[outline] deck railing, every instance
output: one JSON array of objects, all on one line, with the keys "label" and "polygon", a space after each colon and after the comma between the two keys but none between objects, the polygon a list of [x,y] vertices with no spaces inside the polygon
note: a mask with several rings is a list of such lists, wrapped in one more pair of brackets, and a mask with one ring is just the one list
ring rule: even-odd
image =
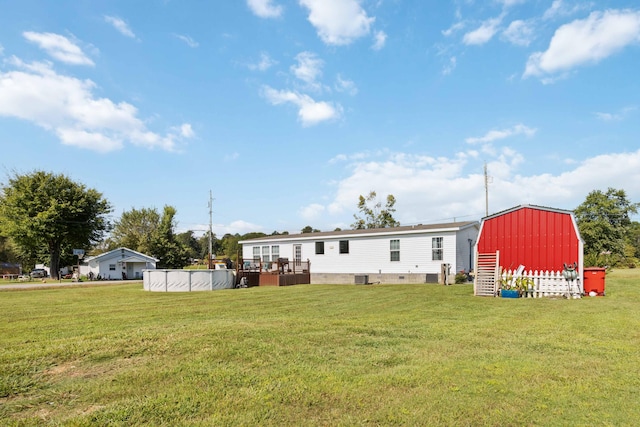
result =
[{"label": "deck railing", "polygon": [[296,284],[310,284],[310,261],[295,260],[291,261],[285,258],[279,258],[278,260],[269,262],[256,258],[251,260],[241,259],[237,264],[237,276],[240,281],[244,276],[248,286],[286,286]]},{"label": "deck railing", "polygon": [[283,274],[305,274],[309,273],[310,263],[309,261],[281,259],[274,261],[263,261],[259,259],[252,260],[242,259],[238,263],[238,271]]}]

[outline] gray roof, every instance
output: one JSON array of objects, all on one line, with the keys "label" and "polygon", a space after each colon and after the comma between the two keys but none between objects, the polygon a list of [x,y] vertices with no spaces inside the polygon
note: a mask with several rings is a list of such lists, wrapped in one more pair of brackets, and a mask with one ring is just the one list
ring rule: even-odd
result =
[{"label": "gray roof", "polygon": [[88,257],[83,261],[87,262],[98,259],[103,258],[122,253],[122,250],[125,250],[135,254],[145,259],[149,260],[153,260],[157,262],[160,261],[154,257],[147,255],[125,247],[121,247],[95,256]]},{"label": "gray roof", "polygon": [[424,224],[386,228],[347,230],[294,234],[282,235],[274,235],[251,239],[240,241],[239,243],[244,243],[279,240],[314,239],[339,237],[348,236],[360,236],[390,234],[400,234],[423,231],[427,232],[432,231],[457,231],[474,225],[479,227],[479,222],[475,221],[467,221],[463,222],[455,222],[435,224]]}]

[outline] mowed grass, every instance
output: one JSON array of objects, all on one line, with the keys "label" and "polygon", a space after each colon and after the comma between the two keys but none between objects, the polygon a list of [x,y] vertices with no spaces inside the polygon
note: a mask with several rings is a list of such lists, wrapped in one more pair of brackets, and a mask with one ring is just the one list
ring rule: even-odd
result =
[{"label": "mowed grass", "polygon": [[310,285],[171,294],[144,292],[140,284],[94,287],[0,292],[0,425],[121,425],[494,425],[499,426],[544,425],[638,425],[640,408],[640,270],[618,270],[606,276],[607,297],[576,300],[554,299],[508,299],[473,297],[471,285],[374,285],[370,286]]}]

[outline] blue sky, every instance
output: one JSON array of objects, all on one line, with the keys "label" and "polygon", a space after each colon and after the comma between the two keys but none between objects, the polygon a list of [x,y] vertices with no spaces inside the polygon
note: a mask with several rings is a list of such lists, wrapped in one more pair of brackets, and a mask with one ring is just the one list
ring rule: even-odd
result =
[{"label": "blue sky", "polygon": [[323,230],[350,227],[359,195],[375,190],[383,201],[388,193],[396,196],[396,218],[402,225],[478,219],[485,215],[484,163],[489,173],[489,214],[525,203],[573,210],[593,189],[622,188],[633,202],[640,201],[640,11],[637,1],[507,0],[481,1],[356,0],[112,1],[86,0],[0,0],[0,166],[3,175],[40,169],[64,174],[102,192],[114,207],[113,218],[132,208],[175,206],[179,231],[207,229],[209,190],[213,191],[213,226],[215,234],[282,231],[297,232],[306,225]]}]

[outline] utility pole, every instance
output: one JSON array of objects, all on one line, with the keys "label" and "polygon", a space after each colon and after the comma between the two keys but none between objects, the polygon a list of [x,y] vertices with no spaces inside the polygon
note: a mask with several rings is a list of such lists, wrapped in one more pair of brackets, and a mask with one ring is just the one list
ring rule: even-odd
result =
[{"label": "utility pole", "polygon": [[489,197],[488,189],[489,179],[487,169],[487,165],[485,161],[484,166],[484,175],[485,195],[485,216],[488,216],[488,205],[489,201],[488,197]]},{"label": "utility pole", "polygon": [[212,246],[212,202],[213,202],[211,189],[210,191],[209,205],[209,215],[208,248],[208,262],[207,264],[209,269],[211,269]]}]

